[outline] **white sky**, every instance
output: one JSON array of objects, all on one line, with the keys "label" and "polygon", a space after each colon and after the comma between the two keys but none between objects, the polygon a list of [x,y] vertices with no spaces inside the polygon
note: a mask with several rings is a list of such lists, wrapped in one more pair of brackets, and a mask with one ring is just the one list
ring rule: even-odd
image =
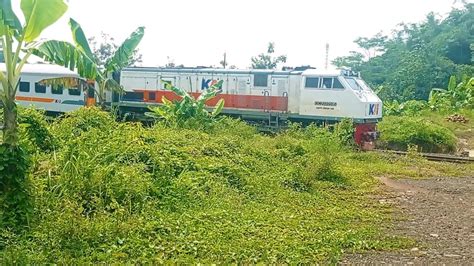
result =
[{"label": "white sky", "polygon": [[[444,16],[452,9],[454,0],[296,0],[289,1],[268,0],[150,0],[69,0],[69,10],[63,19],[45,31],[41,37],[70,40],[70,33],[67,23],[68,17],[72,17],[80,23],[88,37],[97,36],[103,31],[116,38],[119,43],[139,26],[146,26],[145,36],[139,48],[143,56],[143,66],[159,66],[167,63],[167,55],[177,64],[183,64],[187,66],[204,65],[218,65],[226,50],[228,63],[243,68],[249,67],[251,57],[265,51],[269,41],[275,42],[277,55],[286,54],[288,58],[287,66],[310,65],[323,68],[325,59],[325,43],[330,45],[329,58],[344,55],[357,47],[352,41],[361,35],[369,37],[380,31],[388,33],[400,22],[419,22],[431,11]],[[19,0],[14,0],[13,4],[18,6]]]}]

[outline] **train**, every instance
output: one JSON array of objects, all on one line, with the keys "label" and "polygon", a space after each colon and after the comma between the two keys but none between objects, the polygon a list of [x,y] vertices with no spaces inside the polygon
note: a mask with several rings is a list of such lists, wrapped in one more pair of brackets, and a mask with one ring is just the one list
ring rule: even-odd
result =
[{"label": "train", "polygon": [[[199,67],[188,68],[127,67],[113,77],[120,82],[124,93],[106,92],[106,105],[115,107],[123,114],[139,115],[149,110],[150,106],[160,105],[164,96],[169,100],[179,100],[178,96],[164,87],[166,81],[187,91],[196,97],[216,83],[223,81],[220,94],[206,103],[210,106],[215,105],[220,99],[224,99],[223,114],[259,124],[267,128],[278,128],[290,121],[305,123],[334,123],[348,117],[353,120],[355,129],[354,140],[360,146],[371,146],[377,136],[376,124],[382,119],[382,101],[357,73],[349,70],[338,70],[330,71],[308,68],[280,71],[274,70],[240,69],[226,69]],[[90,83],[79,82],[75,85],[67,87],[45,86],[42,81],[59,77],[80,78],[75,72],[58,66],[43,64],[26,65],[22,73],[16,100],[21,105],[32,105],[50,112],[67,112],[95,102],[95,95]]]}]

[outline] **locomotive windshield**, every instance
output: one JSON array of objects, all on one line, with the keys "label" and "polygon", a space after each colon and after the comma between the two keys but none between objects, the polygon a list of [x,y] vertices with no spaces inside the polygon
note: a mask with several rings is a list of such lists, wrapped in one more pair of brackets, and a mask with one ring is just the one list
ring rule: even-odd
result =
[{"label": "locomotive windshield", "polygon": [[345,77],[345,79],[352,89],[358,91],[366,90],[370,90],[370,89],[364,81],[360,79],[352,77]]}]

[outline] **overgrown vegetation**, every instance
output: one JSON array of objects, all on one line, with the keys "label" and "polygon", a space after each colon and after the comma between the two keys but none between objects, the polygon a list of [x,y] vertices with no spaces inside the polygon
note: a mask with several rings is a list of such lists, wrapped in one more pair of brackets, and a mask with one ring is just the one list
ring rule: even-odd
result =
[{"label": "overgrown vegetation", "polygon": [[[303,129],[294,124],[287,132],[273,137],[258,134],[255,129],[241,122],[226,118],[209,130],[174,128],[161,123],[146,128],[136,123],[119,123],[109,114],[94,108],[83,108],[49,124],[37,121],[32,123],[46,125],[48,136],[53,136],[53,149],[37,153],[31,158],[33,167],[29,176],[33,196],[28,230],[18,232],[4,220],[0,227],[0,263],[95,263],[134,262],[191,263],[269,262],[282,263],[313,262],[335,262],[342,252],[358,251],[370,249],[391,249],[411,245],[411,241],[385,235],[381,229],[391,215],[385,207],[367,196],[373,191],[376,182],[373,176],[384,173],[410,173],[403,158],[394,160],[354,153],[341,144],[339,136],[323,128],[310,126]],[[424,163],[424,167],[430,167],[456,175],[464,174],[468,170],[445,165]],[[25,135],[34,140],[34,131]],[[29,140],[29,144],[38,147],[38,142]]]},{"label": "overgrown vegetation", "polygon": [[454,74],[459,81],[465,75],[472,77],[474,73],[473,60],[474,35],[472,33],[472,24],[474,20],[474,3],[466,3],[462,9],[453,9],[447,17],[442,19],[436,14],[430,13],[422,23],[402,23],[388,36],[381,33],[369,38],[359,38],[354,41],[361,48],[347,56],[337,58],[332,62],[337,66],[349,67],[356,71],[360,71],[364,80],[379,91],[378,93],[382,100],[404,102],[410,100],[428,100],[432,88],[447,88],[449,77]]},{"label": "overgrown vegetation", "polygon": [[381,133],[379,144],[381,147],[398,150],[406,150],[411,145],[417,145],[421,152],[432,152],[447,153],[456,151],[456,136],[448,129],[439,125],[431,123],[423,118],[405,117],[385,117],[383,121],[379,123],[379,129]]},{"label": "overgrown vegetation", "polygon": [[198,129],[210,129],[216,125],[221,119],[217,117],[224,107],[224,99],[220,99],[217,103],[212,112],[207,111],[206,102],[215,97],[222,89],[223,80],[213,85],[202,93],[199,97],[195,98],[185,90],[174,86],[170,82],[162,81],[165,85],[165,88],[172,91],[182,99],[172,102],[163,96],[162,101],[162,105],[157,107],[149,107],[152,112],[144,113],[148,116],[158,120],[162,120],[167,126],[183,128]]},{"label": "overgrown vegetation", "polygon": [[[474,101],[474,78],[470,78],[465,77],[461,82],[457,83],[456,77],[452,75],[447,89],[434,89],[431,93],[428,101],[420,100],[411,100],[400,103],[396,101],[384,101],[384,108],[385,117],[383,122],[379,124],[379,128],[382,134],[378,145],[384,148],[390,148],[400,150],[406,150],[409,144],[417,145],[420,150],[427,152],[454,152],[457,148],[464,149],[468,149],[474,138],[472,132],[472,125],[469,121],[472,114],[472,108]],[[467,116],[460,116],[457,120],[465,122],[466,126],[460,126],[452,125],[457,122],[450,118],[454,116],[458,117],[460,113]],[[458,142],[464,142],[467,142],[458,146]]]},{"label": "overgrown vegetation", "polygon": [[[144,27],[139,27],[118,47],[113,47],[114,53],[104,58],[99,54],[94,54],[90,46],[83,30],[79,23],[71,18],[69,24],[74,44],[65,41],[51,40],[42,43],[34,50],[34,54],[39,57],[48,62],[66,67],[77,72],[80,77],[89,80],[95,81],[97,89],[93,87],[96,92],[96,98],[101,106],[105,109],[105,95],[106,91],[122,92],[121,85],[113,78],[113,74],[120,71],[125,67],[131,64],[132,60],[135,55],[135,50],[141,41],[144,35]],[[63,78],[58,78],[61,83]]]}]

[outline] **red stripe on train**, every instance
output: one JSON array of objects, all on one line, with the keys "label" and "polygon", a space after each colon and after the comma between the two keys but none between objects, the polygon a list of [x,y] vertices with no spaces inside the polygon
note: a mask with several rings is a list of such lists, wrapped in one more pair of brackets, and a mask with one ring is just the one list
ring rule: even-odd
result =
[{"label": "red stripe on train", "polygon": [[[270,96],[248,95],[220,94],[214,98],[206,102],[207,105],[212,106],[216,105],[220,99],[224,99],[225,102],[224,107],[230,108],[253,109],[269,110],[282,111],[288,111],[288,97],[282,96]],[[136,92],[143,92],[144,95],[143,100],[145,102],[149,102],[162,103],[162,98],[163,96],[172,101],[182,99],[172,91],[156,90],[158,91],[142,90],[133,90]],[[199,97],[200,93],[189,93],[195,98]],[[149,97],[154,95],[156,97]]]}]

